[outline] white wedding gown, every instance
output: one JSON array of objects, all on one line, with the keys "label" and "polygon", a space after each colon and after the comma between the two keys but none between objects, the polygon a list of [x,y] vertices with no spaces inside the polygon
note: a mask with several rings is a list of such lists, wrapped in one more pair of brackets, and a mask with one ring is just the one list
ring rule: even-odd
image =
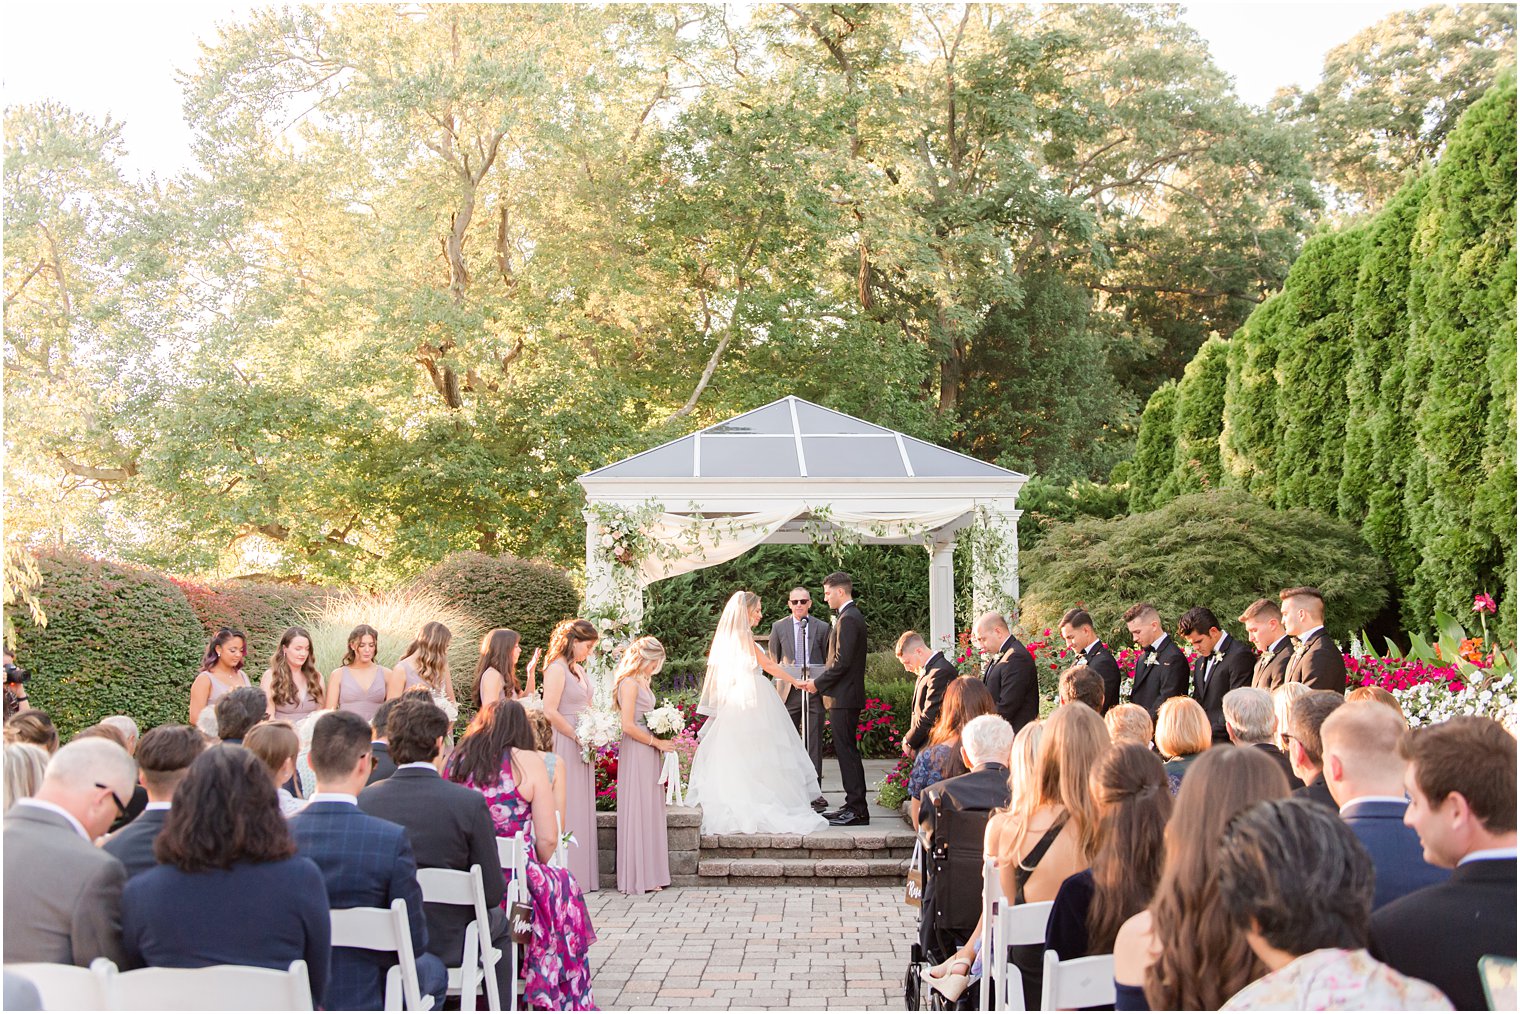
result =
[{"label": "white wedding gown", "polygon": [[783,702],[755,659],[728,662],[739,669],[727,674],[727,688],[704,727],[692,765],[686,803],[703,807],[702,832],[708,834],[753,833],[809,833],[827,828],[827,821],[813,810],[810,802],[821,795],[818,778]]}]

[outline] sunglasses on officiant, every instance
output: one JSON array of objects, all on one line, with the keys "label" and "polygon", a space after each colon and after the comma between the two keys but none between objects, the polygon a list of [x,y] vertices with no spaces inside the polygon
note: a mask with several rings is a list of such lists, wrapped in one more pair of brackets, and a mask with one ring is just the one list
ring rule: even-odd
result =
[{"label": "sunglasses on officiant", "polygon": [[811,600],[809,599],[790,599],[788,603],[794,605],[801,604],[810,604]]}]

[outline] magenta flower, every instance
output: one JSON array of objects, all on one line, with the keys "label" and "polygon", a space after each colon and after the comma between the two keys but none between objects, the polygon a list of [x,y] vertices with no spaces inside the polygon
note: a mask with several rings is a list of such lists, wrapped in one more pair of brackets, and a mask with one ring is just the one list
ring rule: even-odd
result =
[{"label": "magenta flower", "polygon": [[1493,614],[1497,612],[1497,608],[1495,600],[1488,593],[1480,592],[1474,596],[1473,608],[1473,612]]}]

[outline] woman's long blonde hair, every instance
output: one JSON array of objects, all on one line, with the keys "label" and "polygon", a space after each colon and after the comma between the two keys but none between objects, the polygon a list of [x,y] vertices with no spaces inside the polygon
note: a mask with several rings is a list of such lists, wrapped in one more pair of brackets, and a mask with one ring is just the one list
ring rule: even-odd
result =
[{"label": "woman's long blonde hair", "polygon": [[614,671],[613,690],[615,696],[622,680],[645,673],[652,675],[662,667],[666,658],[666,651],[660,641],[651,636],[643,636],[632,642],[624,651]]},{"label": "woman's long blonde hair", "polygon": [[300,703],[293,676],[285,656],[286,648],[297,638],[305,638],[308,643],[308,654],[301,671],[306,683],[307,694],[316,702],[322,702],[325,697],[325,686],[315,663],[315,645],[308,631],[300,627],[290,627],[283,634],[270,662],[271,678],[271,697],[277,705],[294,706]]},{"label": "woman's long blonde hair", "polygon": [[452,633],[448,627],[438,621],[429,621],[423,625],[417,636],[403,652],[402,657],[413,657],[417,673],[433,690],[442,691],[449,672],[447,650],[452,640]]},{"label": "woman's long blonde hair", "polygon": [[[1033,814],[1043,806],[1052,805],[1064,811],[1074,825],[1079,851],[1084,861],[1090,860],[1096,846],[1098,823],[1098,807],[1090,792],[1089,779],[1091,770],[1110,745],[1109,735],[1101,717],[1084,704],[1068,704],[1061,707],[1043,723],[1032,776],[1021,779],[1023,785],[1015,785],[1009,811],[1014,820],[1014,833],[1004,839],[1005,853],[999,856],[1000,864],[1011,865],[1020,858],[1019,848],[1028,831]],[[1016,740],[1013,761],[1019,763],[1019,748]]]}]

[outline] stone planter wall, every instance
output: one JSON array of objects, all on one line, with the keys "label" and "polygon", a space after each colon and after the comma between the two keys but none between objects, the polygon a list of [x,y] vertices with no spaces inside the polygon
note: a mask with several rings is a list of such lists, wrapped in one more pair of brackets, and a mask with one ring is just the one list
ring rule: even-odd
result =
[{"label": "stone planter wall", "polygon": [[[693,807],[673,807],[667,807],[667,830],[672,886],[695,886],[698,882],[698,861],[700,846],[700,810]],[[597,813],[600,887],[616,889],[617,812],[599,812]]]}]

